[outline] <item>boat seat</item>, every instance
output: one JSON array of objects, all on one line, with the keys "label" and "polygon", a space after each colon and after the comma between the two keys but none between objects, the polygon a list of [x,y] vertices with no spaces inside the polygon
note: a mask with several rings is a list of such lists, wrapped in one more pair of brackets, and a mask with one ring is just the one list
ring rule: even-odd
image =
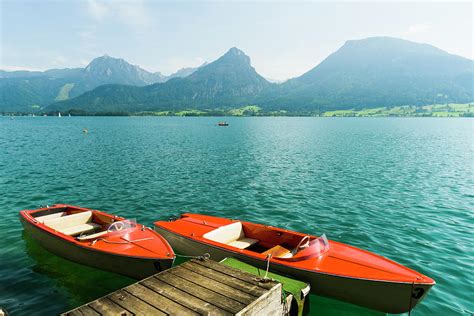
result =
[{"label": "boat seat", "polygon": [[259,242],[259,240],[246,237],[244,233],[242,223],[240,222],[234,222],[234,223],[222,226],[207,233],[203,235],[204,238],[235,247],[240,249],[244,249],[249,247]]},{"label": "boat seat", "polygon": [[228,245],[241,249],[245,249],[253,245],[258,242],[258,240],[250,238],[244,238],[228,243]]},{"label": "boat seat", "polygon": [[78,240],[83,241],[88,240],[92,240],[98,238],[107,234],[109,232],[106,230],[104,231],[102,231],[92,234],[85,235],[77,237]]},{"label": "boat seat", "polygon": [[278,258],[291,258],[293,257],[293,253],[291,252],[289,252],[282,255],[279,255]]},{"label": "boat seat", "polygon": [[90,231],[101,226],[99,224],[91,223],[92,219],[92,211],[85,211],[87,212],[82,212],[50,219],[44,221],[44,225],[45,225],[67,235],[73,236],[81,233]]},{"label": "boat seat", "polygon": [[272,248],[262,253],[262,254],[266,255],[270,255],[275,258],[291,258],[294,256],[293,255],[292,251],[282,246],[278,245],[277,245]]},{"label": "boat seat", "polygon": [[35,218],[38,222],[43,223],[47,220],[61,217],[65,215],[67,213],[65,212],[57,212],[59,213],[55,213],[38,217]]},{"label": "boat seat", "polygon": [[82,224],[62,229],[58,230],[59,231],[64,234],[71,236],[79,235],[79,234],[93,231],[97,228],[101,227],[102,226],[94,223],[85,223],[87,224]]}]

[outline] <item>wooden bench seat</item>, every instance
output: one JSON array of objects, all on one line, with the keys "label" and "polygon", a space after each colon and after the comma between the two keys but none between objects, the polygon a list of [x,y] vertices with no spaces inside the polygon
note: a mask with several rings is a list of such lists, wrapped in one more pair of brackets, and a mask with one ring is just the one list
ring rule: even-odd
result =
[{"label": "wooden bench seat", "polygon": [[277,258],[290,258],[293,256],[291,251],[282,246],[278,245],[262,253],[265,255],[266,255],[270,254],[272,257]]},{"label": "wooden bench seat", "polygon": [[85,232],[90,232],[102,226],[92,222],[93,215],[91,211],[87,211],[74,214],[58,217],[48,219],[44,220],[43,224],[57,231],[70,236],[75,236]]},{"label": "wooden bench seat", "polygon": [[246,237],[244,233],[242,223],[240,222],[235,222],[230,224],[222,226],[207,233],[203,235],[204,238],[225,244],[241,249],[245,249],[259,242],[259,240],[251,238]]},{"label": "wooden bench seat", "polygon": [[55,213],[38,217],[35,218],[38,222],[43,223],[44,223],[44,221],[52,219],[59,218],[63,216],[65,216],[66,212],[57,212],[59,213]]},{"label": "wooden bench seat", "polygon": [[87,224],[82,224],[74,226],[59,230],[62,233],[70,236],[74,236],[78,235],[82,233],[85,233],[93,231],[97,228],[100,228],[101,226],[97,224],[93,223],[85,223]]}]

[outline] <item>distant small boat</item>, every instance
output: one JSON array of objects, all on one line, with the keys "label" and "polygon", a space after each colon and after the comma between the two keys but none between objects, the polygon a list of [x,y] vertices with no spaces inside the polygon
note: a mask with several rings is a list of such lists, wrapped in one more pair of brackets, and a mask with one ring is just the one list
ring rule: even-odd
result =
[{"label": "distant small boat", "polygon": [[61,117],[61,113],[59,111],[58,113],[58,117]]},{"label": "distant small boat", "polygon": [[229,124],[228,123],[224,121],[221,121],[216,124],[219,126],[229,126]]},{"label": "distant small boat", "polygon": [[49,207],[45,207],[33,210],[24,210],[20,212],[20,219],[25,229],[45,248],[55,254],[75,262],[124,275],[134,278],[141,279],[171,267],[175,258],[173,250],[167,241],[160,235],[151,229],[137,223],[133,220],[129,220],[99,211],[63,204],[59,204]]},{"label": "distant small boat", "polygon": [[68,114],[68,117],[71,117],[71,114]]}]

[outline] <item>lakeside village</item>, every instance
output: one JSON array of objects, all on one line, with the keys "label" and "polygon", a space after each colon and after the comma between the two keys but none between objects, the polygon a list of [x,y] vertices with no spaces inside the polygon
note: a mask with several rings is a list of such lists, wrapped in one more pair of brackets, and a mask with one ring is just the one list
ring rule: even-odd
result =
[{"label": "lakeside village", "polygon": [[285,110],[271,111],[266,111],[259,106],[251,105],[238,108],[224,109],[201,110],[193,109],[177,111],[150,111],[130,113],[128,112],[90,112],[79,110],[72,110],[64,112],[43,112],[37,107],[32,107],[32,112],[0,112],[1,116],[72,116],[234,116],[238,117],[243,116],[278,116],[329,117],[474,117],[474,102],[458,104],[458,103],[437,104],[420,106],[408,106],[385,107],[324,111],[296,111],[294,112]]}]

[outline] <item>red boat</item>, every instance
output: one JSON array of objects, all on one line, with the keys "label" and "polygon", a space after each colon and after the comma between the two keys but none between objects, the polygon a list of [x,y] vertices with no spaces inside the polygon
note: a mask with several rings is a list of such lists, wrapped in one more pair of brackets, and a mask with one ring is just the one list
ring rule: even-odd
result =
[{"label": "red boat", "polygon": [[213,260],[221,260],[227,257],[233,257],[258,267],[266,269],[268,259],[270,270],[291,276],[310,283],[312,293],[337,299],[387,313],[402,313],[410,311],[424,298],[435,283],[433,279],[376,254],[334,241],[327,240],[325,236],[318,237],[264,225],[196,214],[183,214],[179,219],[172,221],[155,221],[155,230],[168,240],[176,252],[186,255],[201,255],[208,252]]},{"label": "red boat", "polygon": [[142,225],[138,225],[135,221],[112,215],[99,211],[69,205],[59,204],[51,207],[47,207],[34,210],[24,210],[20,212],[20,218],[25,230],[31,234],[44,248],[57,255],[75,262],[124,275],[134,278],[141,279],[171,267],[175,258],[173,250],[166,240],[153,230]]}]

